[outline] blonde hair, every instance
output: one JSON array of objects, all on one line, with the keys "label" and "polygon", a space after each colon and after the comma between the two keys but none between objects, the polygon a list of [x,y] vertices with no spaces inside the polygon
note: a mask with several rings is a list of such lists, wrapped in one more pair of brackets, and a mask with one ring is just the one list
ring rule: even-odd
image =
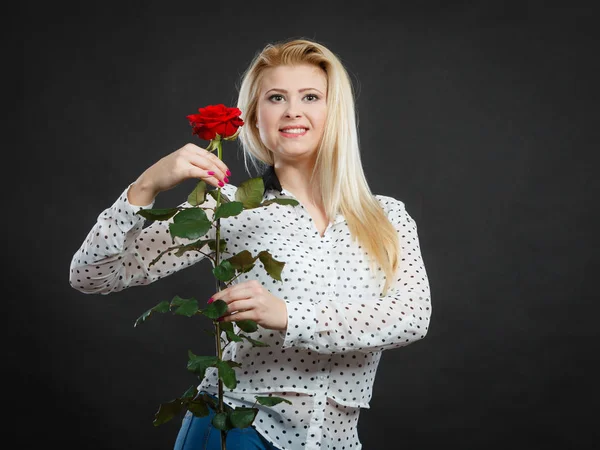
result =
[{"label": "blonde hair", "polygon": [[[316,42],[305,39],[296,39],[267,45],[255,57],[243,75],[238,98],[237,106],[242,112],[242,116],[246,124],[255,124],[257,120],[257,102],[265,70],[283,65],[310,64],[322,69],[327,76],[327,117],[312,176],[320,183],[322,198],[327,216],[331,222],[339,212],[345,217],[352,237],[357,240],[369,258],[373,271],[376,263],[385,273],[384,295],[395,278],[395,273],[399,264],[399,241],[398,234],[369,188],[361,163],[353,87],[348,73],[337,56],[324,46]],[[249,161],[257,170],[274,164],[273,153],[263,144],[256,126],[245,126],[240,128],[239,139],[243,149],[246,168],[249,172]]]}]

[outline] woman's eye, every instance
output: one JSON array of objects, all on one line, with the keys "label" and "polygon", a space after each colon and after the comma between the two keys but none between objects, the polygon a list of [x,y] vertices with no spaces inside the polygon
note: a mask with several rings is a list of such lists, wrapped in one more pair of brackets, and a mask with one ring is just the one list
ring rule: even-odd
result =
[{"label": "woman's eye", "polygon": [[275,94],[271,96],[270,95],[269,100],[276,102],[279,102],[283,100],[283,96],[279,94]]},{"label": "woman's eye", "polygon": [[307,94],[305,97],[309,102],[313,102],[319,99],[319,97],[315,94]]}]

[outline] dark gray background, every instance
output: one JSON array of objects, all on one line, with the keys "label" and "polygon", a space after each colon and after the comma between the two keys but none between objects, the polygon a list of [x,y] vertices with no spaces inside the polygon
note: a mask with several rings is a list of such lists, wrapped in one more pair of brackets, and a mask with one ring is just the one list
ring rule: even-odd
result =
[{"label": "dark gray background", "polygon": [[[598,180],[593,162],[598,149],[597,24],[591,7],[550,7],[541,2],[441,2],[355,3],[222,3],[154,1],[23,6],[20,22],[13,22],[14,50],[23,50],[23,78],[15,84],[21,123],[6,121],[19,138],[8,150],[18,161],[5,164],[6,194],[14,204],[5,211],[5,238],[6,352],[5,413],[19,442],[89,449],[170,449],[175,439],[178,420],[155,428],[151,422],[159,404],[181,394],[195,379],[185,369],[188,348],[198,354],[212,354],[214,342],[202,332],[198,321],[164,315],[134,329],[134,320],[149,307],[178,295],[207,299],[214,290],[208,265],[201,264],[152,285],[107,296],[83,295],[68,285],[69,262],[97,217],[148,165],[187,142],[204,143],[193,137],[185,116],[210,103],[234,104],[240,75],[252,58],[267,42],[292,37],[316,38],[341,56],[357,85],[361,144],[367,176],[374,192],[400,198],[416,221],[432,291],[433,315],[427,338],[411,346],[383,353],[370,410],[362,412],[359,430],[365,448],[476,449],[591,449],[597,426],[598,297],[592,289],[597,266]],[[236,143],[224,146],[233,184],[247,178]],[[158,197],[156,207],[174,206],[186,197],[193,184],[184,184]]]}]

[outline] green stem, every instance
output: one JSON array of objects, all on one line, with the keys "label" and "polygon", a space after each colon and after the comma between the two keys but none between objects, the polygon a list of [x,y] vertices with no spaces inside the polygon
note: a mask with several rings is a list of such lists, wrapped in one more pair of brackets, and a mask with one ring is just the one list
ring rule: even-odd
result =
[{"label": "green stem", "polygon": [[[218,360],[221,361],[223,354],[223,349],[221,346],[221,330],[219,321],[214,321],[216,341],[216,349]],[[216,231],[215,254],[215,266],[220,265],[220,219],[217,219],[215,223]],[[218,380],[218,413],[224,413],[223,390],[223,382],[219,375]],[[220,433],[221,439],[221,449],[226,450],[226,431],[222,429]],[[216,144],[218,153],[218,158],[222,161],[222,140],[219,138]],[[221,199],[221,188],[218,188],[215,210],[216,211],[220,205]],[[221,285],[218,279],[216,279],[216,289],[218,293],[221,289]]]}]

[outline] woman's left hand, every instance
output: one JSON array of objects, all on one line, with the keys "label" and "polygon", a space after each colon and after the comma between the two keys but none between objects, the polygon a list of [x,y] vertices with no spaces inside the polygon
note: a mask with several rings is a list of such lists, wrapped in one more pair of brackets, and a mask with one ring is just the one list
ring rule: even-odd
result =
[{"label": "woman's left hand", "polygon": [[228,307],[227,314],[221,318],[223,322],[232,322],[242,320],[252,320],[262,327],[267,329],[276,330],[285,330],[287,327],[287,308],[284,301],[270,293],[261,283],[256,280],[250,280],[233,285],[219,292],[212,296],[212,301],[221,300],[227,303]]}]

